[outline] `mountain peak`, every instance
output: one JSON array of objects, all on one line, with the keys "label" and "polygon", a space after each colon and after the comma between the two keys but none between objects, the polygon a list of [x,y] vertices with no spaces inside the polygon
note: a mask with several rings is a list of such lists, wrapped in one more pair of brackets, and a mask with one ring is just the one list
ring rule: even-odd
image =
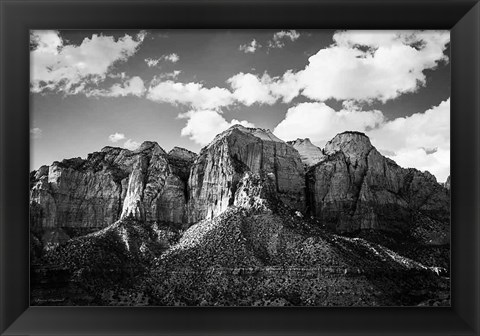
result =
[{"label": "mountain peak", "polygon": [[287,143],[295,147],[297,145],[310,145],[314,146],[309,138],[303,138],[305,139],[298,138],[295,140],[291,141],[287,141]]},{"label": "mountain peak", "polygon": [[370,141],[369,137],[363,133],[355,131],[348,131],[336,135],[333,139],[328,142],[325,147],[325,154],[330,155],[340,151],[349,157],[354,156],[361,156],[365,155],[369,152],[374,148]]},{"label": "mountain peak", "polygon": [[293,147],[299,152],[301,159],[304,164],[308,166],[312,166],[323,160],[324,155],[321,149],[313,144],[312,143],[309,138],[302,139],[298,138],[296,140],[287,142],[287,143]]},{"label": "mountain peak", "polygon": [[211,143],[207,147],[211,146],[215,143],[222,139],[230,136],[234,136],[240,134],[250,135],[258,138],[265,141],[270,141],[274,142],[285,143],[285,142],[277,137],[268,129],[256,128],[246,127],[240,124],[235,124],[223,132],[217,135]]},{"label": "mountain peak", "polygon": [[234,125],[229,129],[236,129],[244,133],[249,134],[250,134],[263,140],[278,142],[284,142],[284,141],[280,139],[273,134],[270,129],[254,128],[246,127],[242,125],[238,124]]},{"label": "mountain peak", "polygon": [[156,142],[154,141],[144,141],[137,149],[132,152],[134,152],[138,153],[139,152],[150,151],[155,152],[153,151],[160,152],[160,154],[166,154],[165,150]]},{"label": "mountain peak", "polygon": [[101,149],[101,152],[119,152],[123,150],[127,150],[125,149],[120,147],[112,146],[106,146]]},{"label": "mountain peak", "polygon": [[181,147],[175,146],[168,153],[168,155],[178,158],[183,159],[190,161],[193,161],[197,156],[197,154],[193,152]]}]

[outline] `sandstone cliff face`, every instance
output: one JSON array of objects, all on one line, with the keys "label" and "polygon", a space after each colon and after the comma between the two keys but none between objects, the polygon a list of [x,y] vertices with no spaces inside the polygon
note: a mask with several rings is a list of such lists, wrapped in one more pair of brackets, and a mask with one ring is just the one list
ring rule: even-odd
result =
[{"label": "sandstone cliff face", "polygon": [[197,156],[197,154],[186,149],[179,147],[175,147],[167,154],[170,156],[174,158],[182,159],[190,162],[194,161]]},{"label": "sandstone cliff face", "polygon": [[189,180],[189,189],[188,222],[193,223],[203,219],[212,218],[226,210],[229,205],[235,205],[235,195],[239,182],[247,172],[252,173],[261,173],[273,181],[276,194],[281,201],[290,207],[303,211],[305,206],[304,187],[304,170],[298,152],[293,148],[273,135],[270,131],[246,128],[242,126],[236,125],[216,137],[213,142],[202,150],[192,168]]},{"label": "sandstone cliff face", "polygon": [[157,143],[144,143],[140,148],[142,154],[137,156],[132,172],[129,177],[128,187],[122,210],[121,218],[132,217],[138,220],[150,222],[157,221],[162,221],[180,223],[184,222],[185,205],[186,201],[184,192],[185,188],[184,183],[179,176],[172,173],[172,170],[165,152]]},{"label": "sandstone cliff face", "polygon": [[320,148],[312,144],[309,138],[299,139],[292,141],[286,142],[295,148],[299,152],[302,162],[307,166],[312,166],[318,163],[323,160],[325,156]]},{"label": "sandstone cliff face", "polygon": [[103,228],[122,218],[129,217],[144,221],[158,221],[180,223],[185,223],[187,179],[192,159],[176,155],[182,149],[177,149],[170,156],[155,142],[144,142],[137,150],[133,151],[118,148],[106,147],[100,152],[89,154],[86,160],[78,158],[53,163],[50,167],[43,166],[31,176],[30,216],[32,229],[39,230],[58,228]]},{"label": "sandstone cliff face", "polygon": [[400,167],[391,160],[382,156],[372,145],[369,139],[364,134],[356,132],[346,132],[338,135],[326,144],[324,151],[327,156],[323,161],[310,169],[307,174],[307,190],[311,213],[339,231],[353,231],[361,229],[410,230],[425,218],[441,223],[449,223],[449,195],[435,179],[435,177],[427,172],[423,173],[415,169],[404,169]]},{"label": "sandstone cliff face", "polygon": [[130,218],[146,222],[168,222],[188,225],[204,219],[210,219],[225,211],[230,205],[274,211],[275,204],[283,204],[295,210],[311,214],[327,225],[341,232],[363,229],[406,230],[426,241],[443,242],[448,240],[449,212],[449,193],[431,174],[413,169],[403,169],[377,151],[363,133],[347,132],[338,135],[327,143],[323,151],[311,144],[308,139],[285,143],[267,130],[247,128],[237,125],[220,134],[198,155],[176,146],[168,154],[155,142],[145,142],[135,151],[110,147],[89,155],[85,160],[77,158],[55,162],[50,166],[44,166],[31,174],[31,188],[30,211],[32,229],[49,233],[63,241],[76,229],[84,228],[86,233],[105,227],[120,219]]}]

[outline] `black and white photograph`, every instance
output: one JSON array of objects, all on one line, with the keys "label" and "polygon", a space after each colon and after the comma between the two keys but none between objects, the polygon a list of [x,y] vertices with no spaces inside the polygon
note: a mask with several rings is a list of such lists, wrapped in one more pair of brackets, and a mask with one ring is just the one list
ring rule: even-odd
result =
[{"label": "black and white photograph", "polygon": [[451,54],[449,30],[306,30],[302,29],[248,30],[30,30],[30,161],[29,190],[30,306],[233,306],[440,307],[451,306],[450,141]]}]

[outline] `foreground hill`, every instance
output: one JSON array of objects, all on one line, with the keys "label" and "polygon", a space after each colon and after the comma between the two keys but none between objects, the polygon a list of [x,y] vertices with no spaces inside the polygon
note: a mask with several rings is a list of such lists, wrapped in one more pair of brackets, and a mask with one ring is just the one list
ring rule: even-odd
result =
[{"label": "foreground hill", "polygon": [[[346,237],[317,229],[314,223],[308,222],[284,209],[277,213],[263,210],[249,211],[243,208],[232,207],[215,218],[204,220],[192,226],[183,233],[170,228],[146,225],[135,220],[124,219],[98,232],[71,240],[48,252],[45,258],[52,265],[60,265],[67,278],[63,287],[59,288],[64,305],[88,304],[97,305],[277,305],[363,306],[390,305],[418,305],[428,301],[447,306],[449,297],[448,279],[438,275],[438,270],[402,256],[382,246],[363,239]],[[33,303],[49,304],[52,292],[38,288],[33,293]]]}]

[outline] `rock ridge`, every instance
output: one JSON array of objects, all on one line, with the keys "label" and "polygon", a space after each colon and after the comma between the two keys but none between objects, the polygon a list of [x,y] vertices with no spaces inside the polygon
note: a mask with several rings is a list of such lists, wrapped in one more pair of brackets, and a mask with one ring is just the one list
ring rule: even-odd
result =
[{"label": "rock ridge", "polygon": [[103,228],[122,218],[129,218],[149,222],[170,222],[187,226],[204,219],[211,219],[232,206],[247,206],[280,203],[296,211],[318,218],[321,222],[339,232],[351,232],[359,230],[384,230],[422,232],[422,239],[427,240],[429,236],[448,238],[448,232],[438,235],[432,232],[441,227],[444,232],[449,222],[449,184],[444,187],[428,172],[402,168],[393,161],[381,155],[362,132],[345,132],[338,134],[321,149],[311,143],[310,139],[299,139],[286,143],[267,130],[235,125],[216,136],[210,144],[202,149],[199,155],[178,146],[167,152],[155,142],[145,141],[135,151],[109,146],[88,155],[86,159],[75,158],[56,161],[50,166],[43,166],[30,174],[31,195],[30,200],[31,225],[33,229],[61,230],[68,227],[87,228]]},{"label": "rock ridge", "polygon": [[293,148],[275,136],[268,130],[246,128],[240,125],[236,125],[216,136],[214,140],[200,152],[199,156],[192,167],[189,180],[190,199],[189,210],[189,222],[193,223],[203,219],[210,219],[224,211],[230,206],[235,204],[235,194],[239,182],[247,172],[264,174],[271,180],[280,199],[287,205],[302,211],[304,210],[304,171],[298,152]]}]

